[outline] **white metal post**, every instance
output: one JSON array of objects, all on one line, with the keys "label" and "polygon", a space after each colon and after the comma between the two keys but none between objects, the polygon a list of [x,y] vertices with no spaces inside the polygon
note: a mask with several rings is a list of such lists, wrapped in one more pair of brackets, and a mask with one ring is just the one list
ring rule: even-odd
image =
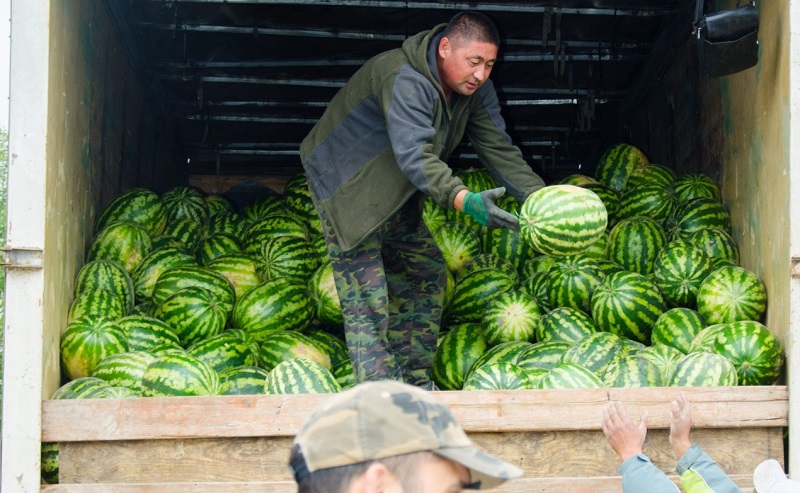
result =
[{"label": "white metal post", "polygon": [[[790,185],[789,197],[790,203],[790,254],[793,259],[800,258],[800,0],[788,0],[786,4],[789,16],[790,43],[789,50],[790,65],[789,69],[790,105],[789,131]],[[787,378],[789,386],[789,418],[788,471],[790,476],[796,479],[800,478],[800,392],[793,392],[800,383],[800,277],[793,275],[789,277],[790,291],[790,329],[786,337],[787,369]]]}]

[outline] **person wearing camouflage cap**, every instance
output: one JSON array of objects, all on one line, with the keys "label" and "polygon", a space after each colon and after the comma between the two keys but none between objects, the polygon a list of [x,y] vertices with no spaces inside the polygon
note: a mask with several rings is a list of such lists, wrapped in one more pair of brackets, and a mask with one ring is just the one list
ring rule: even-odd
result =
[{"label": "person wearing camouflage cap", "polygon": [[295,437],[289,463],[301,493],[367,493],[401,491],[407,493],[455,493],[467,489],[490,489],[509,479],[521,476],[522,470],[477,448],[454,419],[448,407],[433,398],[431,393],[408,384],[390,380],[361,383],[333,397],[311,414]]}]

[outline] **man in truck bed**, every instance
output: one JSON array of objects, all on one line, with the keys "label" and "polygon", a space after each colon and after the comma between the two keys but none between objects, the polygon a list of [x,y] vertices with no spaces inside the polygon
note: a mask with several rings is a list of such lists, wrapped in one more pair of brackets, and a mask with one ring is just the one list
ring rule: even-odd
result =
[{"label": "man in truck bed", "polygon": [[[506,133],[496,93],[488,77],[497,58],[499,35],[489,18],[477,12],[461,12],[445,24],[408,38],[400,48],[377,55],[360,68],[332,100],[328,108],[301,145],[300,152],[314,202],[320,216],[344,317],[345,335],[357,380],[394,379],[433,389],[430,373],[442,315],[446,272],[444,259],[421,217],[421,202],[426,194],[442,207],[462,211],[488,227],[519,228],[517,218],[496,206],[495,201],[507,191],[520,201],[544,184],[525,161]],[[465,135],[501,188],[476,193],[469,190],[445,162]]]}]

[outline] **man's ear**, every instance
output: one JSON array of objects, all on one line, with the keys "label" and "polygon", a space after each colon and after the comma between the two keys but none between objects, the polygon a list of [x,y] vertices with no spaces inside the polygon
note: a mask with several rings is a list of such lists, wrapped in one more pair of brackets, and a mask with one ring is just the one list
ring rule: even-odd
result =
[{"label": "man's ear", "polygon": [[395,483],[396,479],[392,472],[383,464],[379,462],[374,462],[368,467],[363,476],[364,493],[382,493],[388,490],[389,486]]},{"label": "man's ear", "polygon": [[442,37],[439,43],[438,49],[438,53],[441,58],[445,58],[449,55],[452,50],[452,45],[448,37]]}]

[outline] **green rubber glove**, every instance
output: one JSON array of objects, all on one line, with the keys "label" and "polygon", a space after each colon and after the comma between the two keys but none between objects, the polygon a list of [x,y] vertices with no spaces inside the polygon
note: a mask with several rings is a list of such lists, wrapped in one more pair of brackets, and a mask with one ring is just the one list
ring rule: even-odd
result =
[{"label": "green rubber glove", "polygon": [[501,227],[519,231],[519,221],[517,217],[500,208],[495,205],[495,201],[501,197],[505,192],[505,188],[501,187],[477,193],[469,192],[464,196],[462,211],[477,221],[480,225],[495,228]]}]

